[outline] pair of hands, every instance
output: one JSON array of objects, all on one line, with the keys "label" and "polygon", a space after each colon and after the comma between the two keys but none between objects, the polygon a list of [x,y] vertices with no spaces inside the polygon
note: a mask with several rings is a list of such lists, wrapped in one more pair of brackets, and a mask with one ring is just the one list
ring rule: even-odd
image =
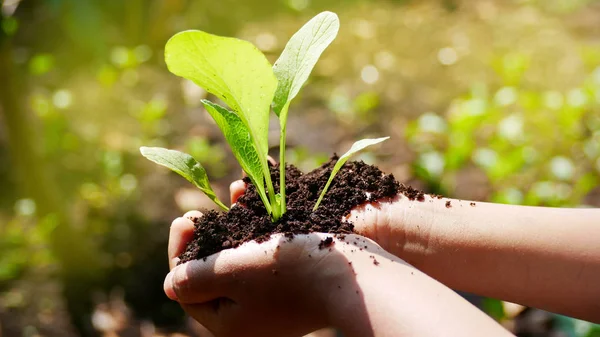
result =
[{"label": "pair of hands", "polygon": [[[600,209],[531,207],[495,204],[426,196],[421,202],[399,196],[393,200],[364,206],[350,215],[356,231],[374,241],[358,236],[347,236],[344,242],[337,240],[330,250],[318,250],[318,243],[329,235],[319,233],[296,237],[290,242],[277,236],[260,245],[253,242],[211,256],[205,261],[193,261],[176,267],[178,256],[192,237],[194,226],[188,218],[201,216],[200,212],[191,212],[173,222],[170,235],[169,257],[172,270],[165,282],[165,291],[170,298],[178,300],[189,314],[218,336],[299,335],[327,325],[341,328],[346,336],[455,335],[506,335],[505,330],[448,288],[501,299],[600,323],[600,289],[597,285],[600,278]],[[245,185],[240,180],[231,186],[232,204],[244,191]],[[375,258],[380,264],[379,268],[373,264]],[[362,250],[352,242],[360,243]]]},{"label": "pair of hands", "polygon": [[[165,279],[164,289],[168,297],[179,302],[186,312],[217,336],[269,336],[302,335],[321,328],[338,324],[338,319],[345,319],[344,315],[338,315],[341,306],[352,307],[352,315],[359,320],[367,318],[360,306],[362,291],[356,280],[356,274],[369,269],[377,268],[377,264],[394,260],[392,256],[386,253],[373,241],[357,235],[347,235],[342,241],[336,238],[331,246],[324,249],[318,248],[320,242],[331,235],[316,233],[305,235],[297,235],[290,241],[280,235],[273,236],[269,241],[259,244],[253,241],[234,249],[224,250],[203,260],[195,260],[177,266],[179,256],[193,236],[194,227],[192,219],[203,216],[199,211],[191,211],[173,221],[171,226],[168,252],[171,271]],[[232,203],[244,192],[245,186],[242,181],[236,181],[230,186]]]}]

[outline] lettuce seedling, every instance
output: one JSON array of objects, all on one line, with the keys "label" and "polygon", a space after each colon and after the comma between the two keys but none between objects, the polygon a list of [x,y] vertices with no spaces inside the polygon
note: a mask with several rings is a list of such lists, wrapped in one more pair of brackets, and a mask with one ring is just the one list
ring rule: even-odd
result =
[{"label": "lettuce seedling", "polygon": [[[172,73],[192,81],[225,103],[229,109],[208,100],[201,101],[224,135],[235,157],[256,188],[258,193],[273,221],[277,221],[286,211],[285,176],[285,156],[287,115],[290,104],[306,81],[322,53],[335,38],[339,29],[339,20],[336,14],[323,11],[307,23],[290,39],[280,57],[272,67],[264,55],[249,42],[234,38],[217,36],[201,31],[191,30],[178,33],[167,42],[165,49],[165,62]],[[176,172],[196,185],[223,209],[228,209],[216,196],[201,165],[188,154],[172,150],[142,147],[141,152],[145,157]],[[280,120],[280,191],[276,195],[272,181],[267,157],[268,147],[269,114],[271,107]],[[351,150],[341,158],[315,207],[319,204],[333,177],[351,154],[377,141],[367,139],[356,143]]]}]

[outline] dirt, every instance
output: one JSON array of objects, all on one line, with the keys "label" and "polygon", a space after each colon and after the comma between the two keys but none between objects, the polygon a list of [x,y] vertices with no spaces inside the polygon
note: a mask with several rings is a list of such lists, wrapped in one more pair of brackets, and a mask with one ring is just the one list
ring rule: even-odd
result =
[{"label": "dirt", "polygon": [[333,237],[327,237],[326,239],[321,241],[318,246],[320,250],[328,247],[332,245],[333,243]]},{"label": "dirt", "polygon": [[[397,182],[392,174],[385,174],[376,167],[360,161],[347,162],[336,176],[318,209],[313,213],[312,209],[338,158],[334,155],[329,161],[311,172],[304,174],[292,165],[286,167],[286,175],[287,211],[281,219],[275,223],[271,221],[253,184],[246,177],[247,190],[238,200],[237,204],[227,212],[207,211],[202,218],[194,219],[195,227],[194,237],[180,257],[180,264],[190,260],[205,258],[224,249],[234,248],[247,241],[255,240],[259,243],[268,240],[271,234],[282,233],[291,240],[295,234],[305,234],[313,232],[340,234],[348,234],[353,232],[352,222],[342,220],[353,208],[367,202],[374,202],[395,197],[398,193],[402,193],[411,200],[424,201],[424,193]],[[279,166],[271,166],[271,172],[276,191],[279,191]],[[333,241],[329,236],[319,244],[319,248],[329,247]]]},{"label": "dirt", "polygon": [[376,259],[374,255],[373,255],[368,256],[372,259],[373,259],[373,263],[376,267],[377,266],[380,264]]}]

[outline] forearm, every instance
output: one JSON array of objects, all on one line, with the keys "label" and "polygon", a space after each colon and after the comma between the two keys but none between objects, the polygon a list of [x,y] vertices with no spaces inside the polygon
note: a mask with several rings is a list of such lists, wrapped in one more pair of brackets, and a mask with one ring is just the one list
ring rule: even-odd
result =
[{"label": "forearm", "polygon": [[[427,197],[424,202],[410,201],[405,198],[383,205],[377,220],[378,226],[372,235],[385,248],[452,288],[491,297],[498,298],[573,316],[596,322],[600,321],[600,224],[600,209],[567,209],[513,206]],[[364,212],[366,217],[374,212]]]},{"label": "forearm", "polygon": [[330,300],[333,304],[332,315],[334,325],[342,330],[345,336],[482,336],[506,336],[511,334],[482,312],[470,304],[451,290],[403,261],[381,250],[368,248],[369,254],[352,255],[352,262],[355,266],[355,278],[346,278],[346,282],[337,291],[333,291]]}]

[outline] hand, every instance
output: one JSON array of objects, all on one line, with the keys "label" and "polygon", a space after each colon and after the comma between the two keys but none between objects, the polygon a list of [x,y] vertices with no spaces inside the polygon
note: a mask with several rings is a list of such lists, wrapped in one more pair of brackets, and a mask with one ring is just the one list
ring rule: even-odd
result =
[{"label": "hand", "polygon": [[200,212],[192,211],[174,221],[171,227],[169,247],[169,259],[172,269],[165,281],[165,291],[169,298],[180,302],[185,311],[217,336],[291,336],[305,334],[337,323],[331,314],[338,311],[341,302],[352,307],[356,321],[364,320],[362,326],[368,327],[368,316],[360,303],[362,291],[356,282],[355,270],[373,269],[375,257],[369,250],[381,250],[377,245],[364,238],[350,234],[342,241],[335,239],[330,247],[319,248],[319,243],[332,235],[318,233],[295,236],[293,240],[277,235],[263,243],[249,242],[235,249],[228,249],[202,260],[196,260],[177,266],[177,257],[184,249],[193,232],[193,224],[189,217],[201,217]]},{"label": "hand", "polygon": [[[169,298],[179,301],[186,312],[218,336],[232,336],[299,335],[325,327],[334,325],[331,315],[334,310],[331,305],[332,294],[343,297],[346,304],[353,303],[347,299],[359,300],[359,287],[353,283],[355,267],[360,265],[372,268],[374,264],[365,247],[375,248],[375,244],[366,239],[349,235],[341,246],[336,238],[331,246],[319,250],[319,243],[332,235],[320,234],[298,235],[291,241],[279,235],[274,236],[266,243],[249,242],[235,249],[225,250],[204,260],[191,261],[178,267],[179,257],[193,236],[194,225],[191,219],[203,216],[199,211],[191,211],[172,223],[169,244],[169,261],[172,271],[165,279],[165,292]],[[245,192],[245,183],[239,179],[230,185],[232,205]],[[347,253],[354,254],[354,265],[348,261]],[[362,305],[352,305],[353,311],[359,313]],[[355,318],[356,323],[367,316],[363,313]],[[362,247],[348,247],[351,240]],[[343,245],[347,247],[339,251]]]}]

